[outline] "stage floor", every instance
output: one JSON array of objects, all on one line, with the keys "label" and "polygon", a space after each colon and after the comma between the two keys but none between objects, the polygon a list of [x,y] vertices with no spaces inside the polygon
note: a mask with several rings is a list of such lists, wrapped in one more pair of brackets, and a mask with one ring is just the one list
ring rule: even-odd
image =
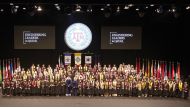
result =
[{"label": "stage floor", "polygon": [[1,96],[0,99],[0,107],[140,107],[138,106],[143,107],[190,107],[190,99],[187,100],[175,98],[163,98],[157,97],[147,98],[127,97],[83,97],[71,97],[47,96],[27,96],[5,97]]}]

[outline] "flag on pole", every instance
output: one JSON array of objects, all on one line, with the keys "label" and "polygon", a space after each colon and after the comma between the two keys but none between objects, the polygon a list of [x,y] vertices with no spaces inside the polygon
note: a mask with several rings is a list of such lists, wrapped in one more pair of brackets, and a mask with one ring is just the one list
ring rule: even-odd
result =
[{"label": "flag on pole", "polygon": [[16,61],[15,57],[13,60],[14,70],[14,72],[17,68]]},{"label": "flag on pole", "polygon": [[59,67],[62,67],[63,65],[62,55],[59,55],[58,59],[58,63]]},{"label": "flag on pole", "polygon": [[146,58],[146,62],[145,71],[145,77],[148,77],[148,60]]},{"label": "flag on pole", "polygon": [[70,65],[71,63],[71,54],[70,53],[66,53],[65,55],[64,53],[64,59],[65,65]]},{"label": "flag on pole", "polygon": [[74,53],[75,55],[75,65],[81,65],[81,53]]},{"label": "flag on pole", "polygon": [[165,66],[164,70],[165,68],[164,76],[164,80],[167,80],[168,79],[167,72],[167,62],[165,62]]},{"label": "flag on pole", "polygon": [[149,77],[151,76],[150,69],[151,71],[150,67],[150,63],[148,58],[148,70],[147,68],[148,72],[147,70],[148,74],[148,78]]},{"label": "flag on pole", "polygon": [[180,63],[178,61],[177,66],[177,72],[178,78],[180,81]]},{"label": "flag on pole", "polygon": [[17,58],[17,65],[16,63],[18,71],[19,73],[21,71],[20,60],[21,59]]},{"label": "flag on pole", "polygon": [[3,79],[2,76],[1,63],[1,59],[0,62],[0,84],[1,84]]},{"label": "flag on pole", "polygon": [[154,77],[158,76],[157,75],[156,63],[156,59],[154,65]]},{"label": "flag on pole", "polygon": [[165,68],[164,70],[165,64],[163,60],[162,63],[162,67],[161,65],[162,71],[161,69],[162,73],[162,80],[164,80],[164,78]]},{"label": "flag on pole", "polygon": [[85,56],[85,64],[91,64],[92,62],[92,56]]},{"label": "flag on pole", "polygon": [[169,66],[168,73],[168,78],[171,79],[171,62],[169,62]]},{"label": "flag on pole", "polygon": [[139,67],[140,59],[141,58],[136,58],[136,70],[138,75],[140,71],[140,65]]},{"label": "flag on pole", "polygon": [[172,80],[174,80],[175,73],[174,68],[174,63],[172,63]]},{"label": "flag on pole", "polygon": [[4,60],[3,60],[2,73],[3,74],[2,78],[4,81],[5,77],[5,73],[6,75],[5,71],[5,67]]},{"label": "flag on pole", "polygon": [[10,66],[11,68],[10,64],[11,66],[10,61],[8,58],[7,70],[8,68],[8,78],[11,79],[11,71],[9,70],[11,70]]},{"label": "flag on pole", "polygon": [[154,70],[153,65],[153,61],[152,59],[151,68],[151,77],[155,76],[154,75],[154,71],[152,70]]},{"label": "flag on pole", "polygon": [[143,58],[142,69],[142,75],[145,76],[145,72],[144,69],[145,71],[144,64],[144,60]]},{"label": "flag on pole", "polygon": [[160,79],[160,67],[159,62],[158,60],[157,72],[157,79]]},{"label": "flag on pole", "polygon": [[13,67],[12,58],[10,61],[10,78],[12,81],[13,73]]}]

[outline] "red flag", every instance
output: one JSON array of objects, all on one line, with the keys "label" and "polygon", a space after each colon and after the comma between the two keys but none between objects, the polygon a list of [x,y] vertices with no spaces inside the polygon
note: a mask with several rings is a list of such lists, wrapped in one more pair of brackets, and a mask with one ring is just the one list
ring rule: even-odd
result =
[{"label": "red flag", "polygon": [[174,68],[174,63],[172,63],[172,80],[174,80],[175,73]]},{"label": "red flag", "polygon": [[178,78],[180,81],[180,63],[177,63],[177,72]]},{"label": "red flag", "polygon": [[140,70],[140,58],[136,58],[136,66],[137,74],[139,74]]}]

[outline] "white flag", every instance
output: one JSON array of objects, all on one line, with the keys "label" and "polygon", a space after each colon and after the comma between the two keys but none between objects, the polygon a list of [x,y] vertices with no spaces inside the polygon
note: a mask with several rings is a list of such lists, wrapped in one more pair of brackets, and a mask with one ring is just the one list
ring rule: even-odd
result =
[{"label": "white flag", "polygon": [[85,64],[91,64],[92,62],[92,60],[91,56],[85,56]]},{"label": "white flag", "polygon": [[75,65],[80,65],[81,63],[81,53],[75,53]]},{"label": "white flag", "polygon": [[64,61],[66,66],[67,65],[71,64],[71,54],[65,54]]}]

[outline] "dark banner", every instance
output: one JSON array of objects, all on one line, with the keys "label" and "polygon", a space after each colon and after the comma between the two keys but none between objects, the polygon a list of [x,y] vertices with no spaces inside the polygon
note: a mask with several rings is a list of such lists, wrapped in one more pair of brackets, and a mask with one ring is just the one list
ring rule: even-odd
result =
[{"label": "dark banner", "polygon": [[110,27],[103,26],[101,29],[101,49],[141,49],[141,34],[142,30],[141,27],[127,27],[121,26],[122,27],[117,26],[119,27],[115,27],[109,26]]},{"label": "dark banner", "polygon": [[53,26],[14,26],[14,49],[55,49],[55,27]]}]

